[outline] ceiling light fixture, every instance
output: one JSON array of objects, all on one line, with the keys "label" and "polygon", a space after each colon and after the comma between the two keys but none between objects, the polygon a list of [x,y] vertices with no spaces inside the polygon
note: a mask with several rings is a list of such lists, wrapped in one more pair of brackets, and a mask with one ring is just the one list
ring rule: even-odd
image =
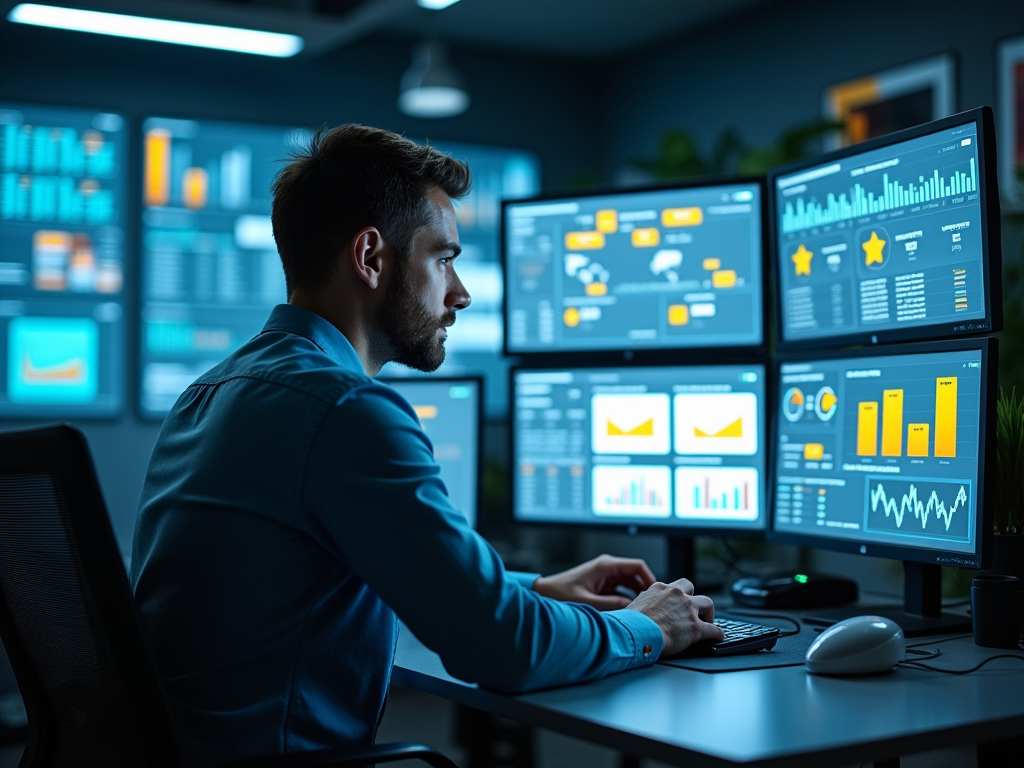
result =
[{"label": "ceiling light fixture", "polygon": [[462,79],[448,64],[445,49],[441,43],[435,42],[417,44],[413,51],[412,63],[401,79],[398,104],[401,111],[410,116],[425,118],[439,118],[455,116],[465,111],[470,103],[470,98],[463,85]]},{"label": "ceiling light fixture", "polygon": [[417,0],[417,4],[421,7],[431,10],[442,10],[458,2],[460,0]]},{"label": "ceiling light fixture", "polygon": [[161,42],[209,48],[276,57],[290,57],[300,52],[304,45],[303,39],[295,35],[214,25],[25,3],[14,6],[8,15],[8,20],[17,23]]}]

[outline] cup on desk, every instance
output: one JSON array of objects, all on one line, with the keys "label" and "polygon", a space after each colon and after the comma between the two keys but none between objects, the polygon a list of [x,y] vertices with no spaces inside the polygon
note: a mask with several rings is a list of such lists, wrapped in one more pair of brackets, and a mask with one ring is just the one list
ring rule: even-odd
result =
[{"label": "cup on desk", "polygon": [[985,647],[1017,649],[1020,637],[1024,583],[1015,576],[992,575],[974,578],[972,582],[971,599],[974,638],[976,645]]}]

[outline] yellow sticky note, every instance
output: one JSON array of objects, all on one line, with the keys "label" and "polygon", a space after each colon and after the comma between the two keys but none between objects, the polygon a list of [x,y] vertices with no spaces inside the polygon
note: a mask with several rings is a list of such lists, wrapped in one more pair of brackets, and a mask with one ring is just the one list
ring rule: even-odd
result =
[{"label": "yellow sticky note", "polygon": [[612,209],[600,210],[596,213],[595,220],[596,228],[599,232],[606,233],[615,233],[618,229],[618,224],[617,211]]},{"label": "yellow sticky note", "polygon": [[662,224],[667,227],[695,226],[701,224],[703,220],[703,213],[701,208],[697,207],[687,207],[683,208],[676,208],[664,209],[661,216]]},{"label": "yellow sticky note", "polygon": [[712,285],[716,288],[730,288],[735,286],[737,277],[735,270],[717,270],[712,273]]},{"label": "yellow sticky note", "polygon": [[638,228],[633,231],[631,236],[633,247],[652,247],[657,246],[660,242],[660,231],[656,228]]},{"label": "yellow sticky note", "polygon": [[597,231],[584,231],[580,232],[568,232],[565,236],[565,248],[570,251],[579,250],[590,250],[603,248],[605,245],[605,238],[604,233]]},{"label": "yellow sticky note", "polygon": [[688,324],[689,318],[689,310],[687,305],[670,305],[668,308],[668,321],[670,326],[682,326]]}]

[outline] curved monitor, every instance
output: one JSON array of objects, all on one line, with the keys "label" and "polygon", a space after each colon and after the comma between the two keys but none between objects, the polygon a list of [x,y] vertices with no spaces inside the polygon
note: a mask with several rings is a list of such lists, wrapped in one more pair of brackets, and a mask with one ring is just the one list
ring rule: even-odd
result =
[{"label": "curved monitor", "polygon": [[992,424],[996,378],[996,341],[976,339],[901,346],[887,355],[872,350],[855,353],[787,356],[777,364],[775,394],[772,539],[908,561],[971,568],[981,568],[991,527],[986,508],[989,463],[994,459]]},{"label": "curved monitor", "polygon": [[772,268],[775,274],[780,347],[834,346],[983,333],[999,330],[1001,323],[999,204],[996,183],[993,118],[990,108],[979,108],[773,171],[769,177]]},{"label": "curved monitor", "polygon": [[763,180],[736,180],[727,182],[511,202],[503,206],[503,254],[505,266],[505,350],[509,355],[575,352],[602,352],[731,347],[759,348],[763,343]]},{"label": "curved monitor", "polygon": [[737,535],[760,533],[765,529],[765,365],[758,363],[722,365],[562,368],[519,368],[512,371],[513,516],[517,521],[669,530]]}]

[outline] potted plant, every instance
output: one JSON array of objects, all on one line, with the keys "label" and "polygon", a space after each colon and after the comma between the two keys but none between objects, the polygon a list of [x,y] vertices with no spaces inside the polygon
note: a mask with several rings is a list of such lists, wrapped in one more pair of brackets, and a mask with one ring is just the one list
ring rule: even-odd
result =
[{"label": "potted plant", "polygon": [[996,451],[994,493],[994,525],[992,570],[996,573],[1024,578],[1024,393],[1018,398],[1015,387],[1008,394],[1003,389],[997,401],[996,418]]}]

